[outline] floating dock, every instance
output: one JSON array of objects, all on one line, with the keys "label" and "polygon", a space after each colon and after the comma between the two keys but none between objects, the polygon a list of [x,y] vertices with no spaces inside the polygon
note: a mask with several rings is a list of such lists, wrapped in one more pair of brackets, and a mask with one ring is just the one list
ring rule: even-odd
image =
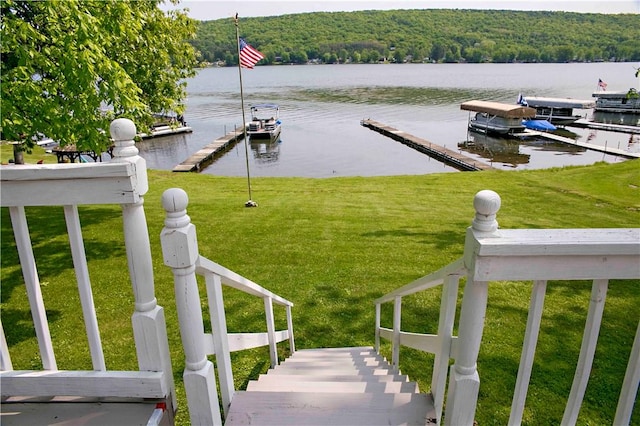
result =
[{"label": "floating dock", "polygon": [[430,156],[459,170],[466,171],[479,171],[493,169],[490,165],[464,155],[456,151],[451,150],[433,143],[429,141],[412,135],[381,123],[368,119],[361,121],[361,125],[369,128]]},{"label": "floating dock", "polygon": [[581,119],[567,125],[580,128],[587,128],[592,129],[609,131],[626,133],[633,134],[640,134],[640,127],[636,126],[628,125],[622,125],[610,123],[599,123]]},{"label": "floating dock", "polygon": [[573,139],[546,132],[542,132],[527,129],[520,135],[527,136],[532,136],[549,139],[579,147],[592,150],[623,157],[630,159],[636,159],[640,158],[640,153],[635,153],[620,149],[577,141]]},{"label": "floating dock", "polygon": [[231,146],[244,138],[244,132],[242,128],[230,132],[207,145],[173,168],[173,172],[199,172],[205,167],[212,162],[216,155],[223,152]]}]

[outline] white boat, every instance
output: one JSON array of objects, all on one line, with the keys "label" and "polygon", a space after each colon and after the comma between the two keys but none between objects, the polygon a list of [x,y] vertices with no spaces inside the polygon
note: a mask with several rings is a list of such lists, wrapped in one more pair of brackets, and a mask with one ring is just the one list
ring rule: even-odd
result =
[{"label": "white boat", "polygon": [[281,121],[279,118],[279,106],[275,104],[259,104],[251,106],[251,122],[249,123],[247,133],[251,139],[266,139],[275,140],[279,137],[281,130]]},{"label": "white boat", "polygon": [[535,97],[522,97],[518,103],[535,109],[536,113],[535,120],[546,120],[556,125],[567,125],[585,117],[574,113],[574,109],[593,109],[595,105],[595,100],[583,100],[567,98]]},{"label": "white boat", "polygon": [[492,133],[504,135],[517,133],[524,131],[525,127],[522,122],[525,119],[535,117],[535,109],[521,105],[493,102],[473,100],[461,104],[461,109],[464,110],[476,112],[475,116],[469,120],[469,129],[484,133]]},{"label": "white boat", "polygon": [[595,105],[595,111],[640,114],[640,95],[634,87],[626,91],[609,92],[603,91],[593,93],[592,96],[596,98]]}]

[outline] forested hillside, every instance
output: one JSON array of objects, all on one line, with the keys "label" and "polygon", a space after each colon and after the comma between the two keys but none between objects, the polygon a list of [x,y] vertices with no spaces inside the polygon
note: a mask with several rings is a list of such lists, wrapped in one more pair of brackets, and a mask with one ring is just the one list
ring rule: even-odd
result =
[{"label": "forested hillside", "polygon": [[[591,14],[587,13],[480,10],[396,10],[392,11],[327,12],[296,14],[272,17],[240,18],[240,36],[267,56],[260,64],[322,62],[326,63],[347,62],[369,63],[387,60],[391,62],[557,62],[580,61],[640,61],[640,14]],[[203,61],[237,65],[237,51],[233,18],[201,22],[193,45],[201,51]]]}]

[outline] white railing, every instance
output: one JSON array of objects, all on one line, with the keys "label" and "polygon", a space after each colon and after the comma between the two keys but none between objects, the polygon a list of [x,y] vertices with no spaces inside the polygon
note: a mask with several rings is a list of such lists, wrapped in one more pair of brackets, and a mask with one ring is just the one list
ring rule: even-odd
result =
[{"label": "white railing", "polygon": [[[561,424],[572,425],[576,423],[591,370],[604,307],[608,284],[610,279],[640,279],[640,229],[601,229],[499,230],[496,218],[501,199],[494,191],[480,191],[473,200],[476,214],[471,227],[467,231],[463,258],[432,274],[417,280],[376,300],[376,347],[379,351],[380,337],[390,340],[392,344],[392,363],[397,369],[399,365],[399,349],[402,345],[435,354],[431,388],[439,424],[445,406],[444,395],[449,359],[456,360],[450,370],[444,422],[448,425],[473,425],[480,382],[476,364],[481,343],[488,298],[488,289],[490,281],[533,281],[533,288],[520,363],[509,420],[510,425],[521,424],[540,326],[547,283],[552,280],[593,280],[592,291],[580,353],[573,382]],[[409,333],[401,331],[401,298],[439,285],[443,287],[437,335]],[[640,323],[631,351],[614,421],[616,425],[629,424],[640,381]],[[380,304],[394,301],[393,329],[380,327]],[[452,335],[455,316],[458,285],[460,277],[466,277],[457,337]]]},{"label": "white railing", "polygon": [[[235,392],[230,356],[230,352],[268,345],[272,369],[278,364],[277,343],[288,339],[291,353],[295,351],[291,313],[292,303],[274,294],[255,283],[199,255],[195,228],[187,214],[188,196],[183,190],[175,188],[165,191],[162,197],[162,204],[166,212],[165,226],[161,233],[161,239],[164,263],[173,270],[176,301],[185,358],[184,382],[192,425],[221,425],[222,421],[217,394],[213,364],[207,359],[207,355],[215,355],[218,372],[223,411],[226,416]],[[265,311],[266,333],[228,333],[222,289],[222,284],[263,299]],[[211,323],[212,333],[205,333],[197,280],[197,275],[204,276]],[[273,303],[286,308],[287,330],[276,331],[275,327]]]},{"label": "white railing", "polygon": [[[175,411],[176,401],[163,307],[156,305],[153,272],[147,225],[143,205],[143,197],[148,188],[145,160],[138,156],[133,140],[136,134],[135,124],[128,119],[118,119],[112,122],[110,130],[115,144],[113,160],[108,163],[7,166],[1,169],[1,205],[9,209],[17,248],[43,366],[42,370],[14,370],[4,331],[0,324],[0,374],[2,397],[21,396],[68,396],[166,399],[167,404]],[[137,355],[139,371],[111,371],[107,369],[96,315],[77,205],[121,204],[127,259],[135,304],[131,318]],[[27,221],[26,209],[32,206],[63,206],[93,370],[87,371],[62,371],[58,370]],[[68,330],[75,336],[79,330]]]}]

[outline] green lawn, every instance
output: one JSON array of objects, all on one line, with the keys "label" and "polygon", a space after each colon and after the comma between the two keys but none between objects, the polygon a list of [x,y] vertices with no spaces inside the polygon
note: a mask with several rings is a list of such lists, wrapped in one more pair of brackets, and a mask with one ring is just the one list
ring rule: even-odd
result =
[{"label": "green lawn", "polygon": [[[144,201],[151,240],[158,301],[165,309],[180,407],[178,423],[189,424],[181,377],[184,364],[174,303],[172,273],[163,264],[159,240],[164,214],[159,201],[164,190],[175,186],[186,190],[190,198],[188,213],[197,228],[200,253],[292,301],[297,348],[373,345],[374,299],[461,257],[466,229],[473,217],[472,196],[481,189],[492,189],[503,197],[498,217],[501,228],[640,227],[640,162],[629,162],[531,171],[493,171],[386,177],[313,179],[301,178],[252,178],[252,191],[258,208],[244,208],[247,197],[246,179],[150,171],[150,190]],[[549,284],[541,332],[523,424],[559,424],[571,384],[587,311],[591,284],[587,282],[554,282]],[[133,305],[122,239],[120,209],[116,207],[80,207],[80,214],[107,364],[110,369],[137,368],[129,323]],[[28,221],[60,369],[90,368],[73,271],[61,208],[28,208]],[[532,284],[500,282],[491,284],[485,330],[478,365],[481,382],[477,418],[479,425],[507,423]],[[611,424],[632,341],[640,316],[640,281],[612,281],[610,285],[595,364],[579,420],[580,425]],[[7,211],[2,209],[1,277],[2,319],[16,369],[38,367],[40,363]],[[403,299],[403,329],[419,332],[436,332],[440,290],[436,290]],[[225,291],[229,331],[264,331],[262,301],[251,300],[233,290]],[[237,389],[268,368],[268,352],[262,349],[232,354]],[[432,357],[404,348],[401,353],[401,369],[428,392]],[[382,325],[391,326],[391,310],[385,306]],[[284,310],[276,309],[277,325],[284,328]],[[634,424],[640,424],[640,404],[636,404]],[[383,353],[390,359],[388,344]],[[282,356],[287,344],[281,343]]]}]

